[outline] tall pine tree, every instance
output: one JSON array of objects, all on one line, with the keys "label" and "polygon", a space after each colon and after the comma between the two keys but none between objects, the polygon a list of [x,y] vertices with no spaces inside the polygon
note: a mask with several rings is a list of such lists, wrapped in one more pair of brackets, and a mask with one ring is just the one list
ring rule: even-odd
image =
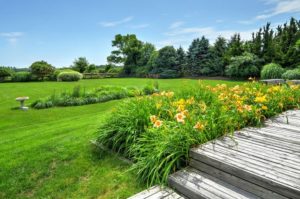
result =
[{"label": "tall pine tree", "polygon": [[206,75],[210,73],[211,71],[210,60],[209,41],[204,36],[200,39],[198,38],[193,40],[188,50],[187,56],[188,60],[188,67],[189,75],[193,76]]}]

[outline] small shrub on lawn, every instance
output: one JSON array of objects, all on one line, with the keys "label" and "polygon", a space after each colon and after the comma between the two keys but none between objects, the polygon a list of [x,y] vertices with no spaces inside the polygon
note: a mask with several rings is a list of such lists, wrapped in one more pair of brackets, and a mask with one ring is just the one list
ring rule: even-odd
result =
[{"label": "small shrub on lawn", "polygon": [[77,72],[73,71],[75,72],[62,72],[58,74],[57,79],[59,81],[79,81],[83,77],[81,73]]},{"label": "small shrub on lawn", "polygon": [[54,80],[57,81],[58,75],[62,72],[77,72],[71,69],[56,69],[53,73],[50,78],[52,79],[50,80]]},{"label": "small shrub on lawn", "polygon": [[267,118],[288,109],[300,107],[300,86],[291,85],[275,86],[268,86],[256,83],[248,83],[242,86],[228,87],[225,85],[219,85],[215,87],[201,85],[177,93],[169,92],[156,93],[150,96],[139,97],[126,100],[125,102],[118,106],[104,124],[100,127],[98,141],[99,143],[116,151],[133,160],[134,164],[132,168],[142,180],[146,181],[150,185],[158,183],[165,183],[169,174],[186,165],[190,148],[216,138],[233,132],[246,126],[259,125]]},{"label": "small shrub on lawn", "polygon": [[129,97],[140,96],[144,94],[152,94],[156,91],[154,89],[150,90],[146,93],[142,90],[135,88],[129,88],[113,86],[102,86],[98,88],[91,91],[82,90],[80,86],[74,87],[72,92],[64,92],[60,94],[54,94],[44,99],[39,99],[33,102],[31,105],[33,108],[40,109],[48,108],[56,106],[77,106],[104,102],[112,100],[125,98]]},{"label": "small shrub on lawn", "polygon": [[300,78],[300,68],[298,68],[291,70],[287,70],[286,72],[282,74],[282,78],[284,79],[293,80],[299,80]]},{"label": "small shrub on lawn", "polygon": [[284,73],[284,69],[279,65],[274,63],[269,63],[271,64],[268,64],[264,66],[263,67],[262,71],[261,72],[261,78],[264,79],[276,79],[281,78],[282,74]]}]

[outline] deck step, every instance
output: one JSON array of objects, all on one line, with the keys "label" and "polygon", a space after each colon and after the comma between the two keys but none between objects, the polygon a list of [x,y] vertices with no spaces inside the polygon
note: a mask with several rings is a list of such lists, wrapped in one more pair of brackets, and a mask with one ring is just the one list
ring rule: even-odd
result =
[{"label": "deck step", "polygon": [[209,199],[227,199],[238,198],[242,199],[255,198],[260,198],[255,195],[241,189],[219,179],[200,171],[190,167],[179,171],[173,174],[169,178],[169,186],[191,199],[198,199],[202,198]]},{"label": "deck step", "polygon": [[154,186],[137,194],[127,199],[185,199],[185,198],[181,196],[171,189],[167,187]]},{"label": "deck step", "polygon": [[[276,129],[265,127],[258,129],[246,129],[236,133],[232,138],[226,137],[207,143],[200,147],[192,149],[189,156],[192,158],[191,164],[196,168],[202,170],[200,163],[197,167],[197,162],[203,163],[217,169],[254,184],[270,191],[289,198],[299,198],[300,194],[300,153],[299,132],[295,131],[284,132],[281,128]],[[285,132],[287,139],[283,139]],[[294,139],[290,139],[289,136],[294,137]],[[253,190],[254,194],[259,195]]]},{"label": "deck step", "polygon": [[256,196],[260,198],[269,199],[287,199],[287,198],[283,196],[266,189],[260,186],[259,186],[247,181],[228,173],[206,164],[193,159],[191,159],[190,162],[190,166],[200,171],[208,174],[209,175],[213,176],[241,189],[246,191],[250,193],[255,193]]}]

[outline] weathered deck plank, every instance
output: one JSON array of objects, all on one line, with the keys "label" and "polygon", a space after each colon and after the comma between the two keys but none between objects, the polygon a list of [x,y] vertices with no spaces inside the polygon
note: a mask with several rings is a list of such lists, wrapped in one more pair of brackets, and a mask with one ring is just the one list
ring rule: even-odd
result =
[{"label": "weathered deck plank", "polygon": [[175,192],[171,189],[167,187],[154,186],[150,188],[135,195],[127,199],[183,199],[185,198],[181,196]]},{"label": "weathered deck plank", "polygon": [[[236,177],[264,188],[283,196],[293,198],[300,198],[300,111],[289,111],[265,122],[267,127],[257,128],[247,128],[235,133],[233,138],[226,137],[207,143],[200,147],[192,149],[190,155],[192,159],[192,165],[199,169],[199,165],[204,164],[220,170]],[[231,183],[236,184],[232,179]]]}]

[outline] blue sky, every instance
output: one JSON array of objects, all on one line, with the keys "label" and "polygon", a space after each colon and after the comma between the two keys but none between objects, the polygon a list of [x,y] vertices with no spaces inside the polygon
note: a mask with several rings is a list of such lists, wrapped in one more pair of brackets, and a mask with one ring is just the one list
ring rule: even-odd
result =
[{"label": "blue sky", "polygon": [[91,63],[100,64],[106,64],[106,58],[112,49],[111,42],[115,34],[123,34],[132,33],[137,35],[139,39],[153,43],[159,48],[165,45],[170,45],[187,47],[193,39],[205,35],[212,43],[219,34],[227,38],[236,32],[241,32],[242,38],[247,39],[251,37],[251,33],[267,22],[271,22],[275,26],[286,21],[291,17],[300,18],[300,0],[147,0],[28,0],[0,0],[0,65],[23,67],[28,67],[33,61],[44,60],[57,67],[67,66],[71,65],[74,59],[80,56],[85,56]]}]

